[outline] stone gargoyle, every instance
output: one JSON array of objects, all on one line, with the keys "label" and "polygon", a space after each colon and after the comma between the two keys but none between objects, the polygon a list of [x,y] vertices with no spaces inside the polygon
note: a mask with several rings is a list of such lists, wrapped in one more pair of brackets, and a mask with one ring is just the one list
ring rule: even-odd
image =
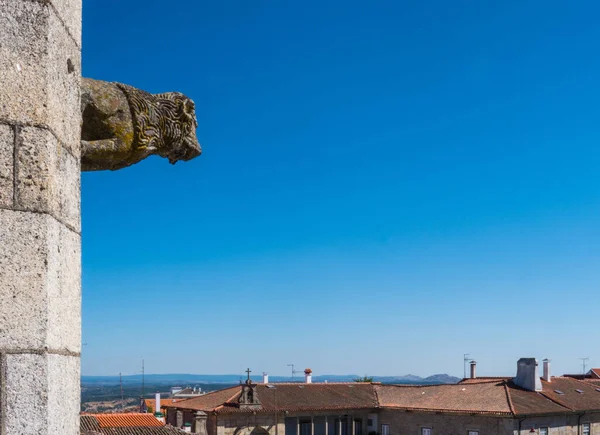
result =
[{"label": "stone gargoyle", "polygon": [[115,170],[127,167],[155,154],[169,159],[172,164],[180,160],[186,161],[201,155],[201,148],[196,136],[197,123],[194,102],[182,94],[174,92],[158,94],[151,94],[124,84],[107,82],[83,78],[81,102],[82,110],[81,171]]}]

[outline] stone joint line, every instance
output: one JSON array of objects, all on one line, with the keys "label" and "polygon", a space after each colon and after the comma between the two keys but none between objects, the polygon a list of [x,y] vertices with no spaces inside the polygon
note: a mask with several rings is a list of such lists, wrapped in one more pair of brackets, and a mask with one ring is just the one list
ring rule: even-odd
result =
[{"label": "stone joint line", "polygon": [[43,5],[49,5],[49,6],[55,14],[63,26],[65,30],[71,39],[80,50],[81,50],[80,44],[77,41],[71,33],[70,29],[68,27],[65,23],[62,17],[58,12],[52,1],[53,0],[27,0],[33,3],[39,3]]},{"label": "stone joint line", "polygon": [[26,354],[41,355],[54,355],[76,357],[80,357],[82,352],[76,352],[70,351],[66,349],[2,349],[0,351],[0,355],[2,355],[2,362],[5,358],[4,355]]},{"label": "stone joint line", "polygon": [[44,215],[48,215],[60,224],[64,226],[69,230],[78,235],[81,236],[81,231],[78,231],[76,228],[60,219],[52,213],[48,212],[26,209],[15,206],[13,207],[9,207],[0,205],[0,210],[4,210],[15,211],[25,213],[32,213]]},{"label": "stone joint line", "polygon": [[[75,159],[79,161],[78,157],[73,154],[69,147],[60,139],[55,131],[49,126],[45,124],[28,123],[18,122],[13,122],[0,119],[0,124],[7,125],[13,128],[16,136],[16,131],[15,127],[29,127],[48,130],[53,136],[64,151]],[[16,138],[15,143],[16,145]]]},{"label": "stone joint line", "polygon": [[12,126],[13,134],[13,206],[16,206],[18,203],[18,178],[17,176],[19,168],[18,167],[18,151],[20,132],[20,126],[14,125]]}]

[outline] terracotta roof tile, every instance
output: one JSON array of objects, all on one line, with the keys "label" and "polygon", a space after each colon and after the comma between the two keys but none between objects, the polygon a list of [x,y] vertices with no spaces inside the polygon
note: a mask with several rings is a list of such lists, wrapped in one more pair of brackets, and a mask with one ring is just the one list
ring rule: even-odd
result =
[{"label": "terracotta roof tile", "polygon": [[[378,407],[373,385],[369,383],[317,383],[311,384],[289,383],[276,383],[267,385],[259,383],[256,387],[256,393],[261,403],[261,408],[256,410],[265,412],[277,410],[300,411],[338,409],[369,409]],[[237,400],[241,392],[241,386],[237,386],[218,392],[208,393],[203,396],[186,400],[173,405],[172,407],[195,410],[210,411],[221,413],[247,412],[237,406]]]},{"label": "terracotta roof tile", "polygon": [[434,385],[421,386],[391,385],[376,386],[380,406],[408,410],[423,410],[510,415],[511,411],[503,381],[483,381],[478,383],[472,382],[466,384]]},{"label": "terracotta roof tile", "polygon": [[511,379],[510,377],[479,377],[475,378],[465,378],[458,382],[458,384],[472,384],[470,383],[479,384],[485,382],[490,382],[507,381]]},{"label": "terracotta roof tile", "polygon": [[182,400],[165,407],[170,408],[178,408],[199,410],[206,411],[212,411],[227,402],[235,396],[239,395],[241,391],[241,386],[236,386],[207,393],[201,396]]},{"label": "terracotta roof tile", "polygon": [[152,414],[146,413],[114,413],[112,414],[88,414],[88,415],[96,418],[100,428],[113,427],[135,427],[139,426],[148,427],[159,427],[164,426],[164,423],[155,418]]},{"label": "terracotta roof tile", "polygon": [[546,382],[542,380],[543,388],[542,394],[551,400],[573,411],[593,411],[600,410],[600,392],[595,388],[599,388],[593,383],[566,377],[552,377],[550,382]]},{"label": "terracotta roof tile", "polygon": [[[161,409],[164,407],[172,405],[174,402],[178,402],[183,400],[187,400],[188,399],[182,398],[177,398],[173,399],[171,398],[165,399],[161,398]],[[154,409],[155,403],[155,399],[144,399],[146,406],[151,408]]]},{"label": "terracotta roof tile", "polygon": [[[83,435],[180,435],[186,432],[170,426],[166,426],[158,421],[150,414],[135,414],[85,414],[80,416],[80,434]],[[113,424],[119,426],[107,426],[107,424]],[[141,424],[143,425],[130,425],[133,423]],[[155,422],[160,423],[157,426]],[[149,417],[152,417],[152,421]]]},{"label": "terracotta roof tile", "polygon": [[325,410],[389,408],[398,409],[455,413],[475,413],[514,416],[529,414],[567,413],[586,410],[600,411],[600,392],[596,384],[565,377],[555,377],[549,382],[542,381],[543,392],[536,392],[525,390],[515,385],[510,377],[494,378],[467,379],[458,384],[430,385],[417,386],[411,385],[386,385],[366,383],[308,384],[277,383],[270,385],[258,384],[255,389],[262,406],[250,410],[238,407],[237,401],[241,392],[241,386],[237,386],[178,402],[168,407],[223,413],[230,413],[254,411],[263,412],[278,410],[286,410],[292,412]]}]

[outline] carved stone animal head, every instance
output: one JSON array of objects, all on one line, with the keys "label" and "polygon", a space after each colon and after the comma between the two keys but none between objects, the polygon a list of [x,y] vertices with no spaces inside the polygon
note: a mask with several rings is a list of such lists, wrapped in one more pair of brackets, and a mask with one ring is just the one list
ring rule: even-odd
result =
[{"label": "carved stone animal head", "polygon": [[194,101],[179,92],[170,92],[156,95],[163,117],[163,121],[160,126],[162,139],[164,146],[158,148],[157,153],[163,157],[168,158],[169,162],[173,164],[180,160],[187,161],[200,155],[202,150],[196,135],[196,130],[198,125],[195,113],[195,106]]}]

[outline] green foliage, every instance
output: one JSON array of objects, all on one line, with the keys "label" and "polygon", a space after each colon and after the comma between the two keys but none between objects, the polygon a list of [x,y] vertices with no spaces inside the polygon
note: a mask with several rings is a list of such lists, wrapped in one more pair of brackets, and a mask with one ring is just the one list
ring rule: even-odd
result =
[{"label": "green foliage", "polygon": [[373,377],[370,377],[366,375],[365,376],[356,378],[355,377],[354,382],[370,383],[373,382]]}]

